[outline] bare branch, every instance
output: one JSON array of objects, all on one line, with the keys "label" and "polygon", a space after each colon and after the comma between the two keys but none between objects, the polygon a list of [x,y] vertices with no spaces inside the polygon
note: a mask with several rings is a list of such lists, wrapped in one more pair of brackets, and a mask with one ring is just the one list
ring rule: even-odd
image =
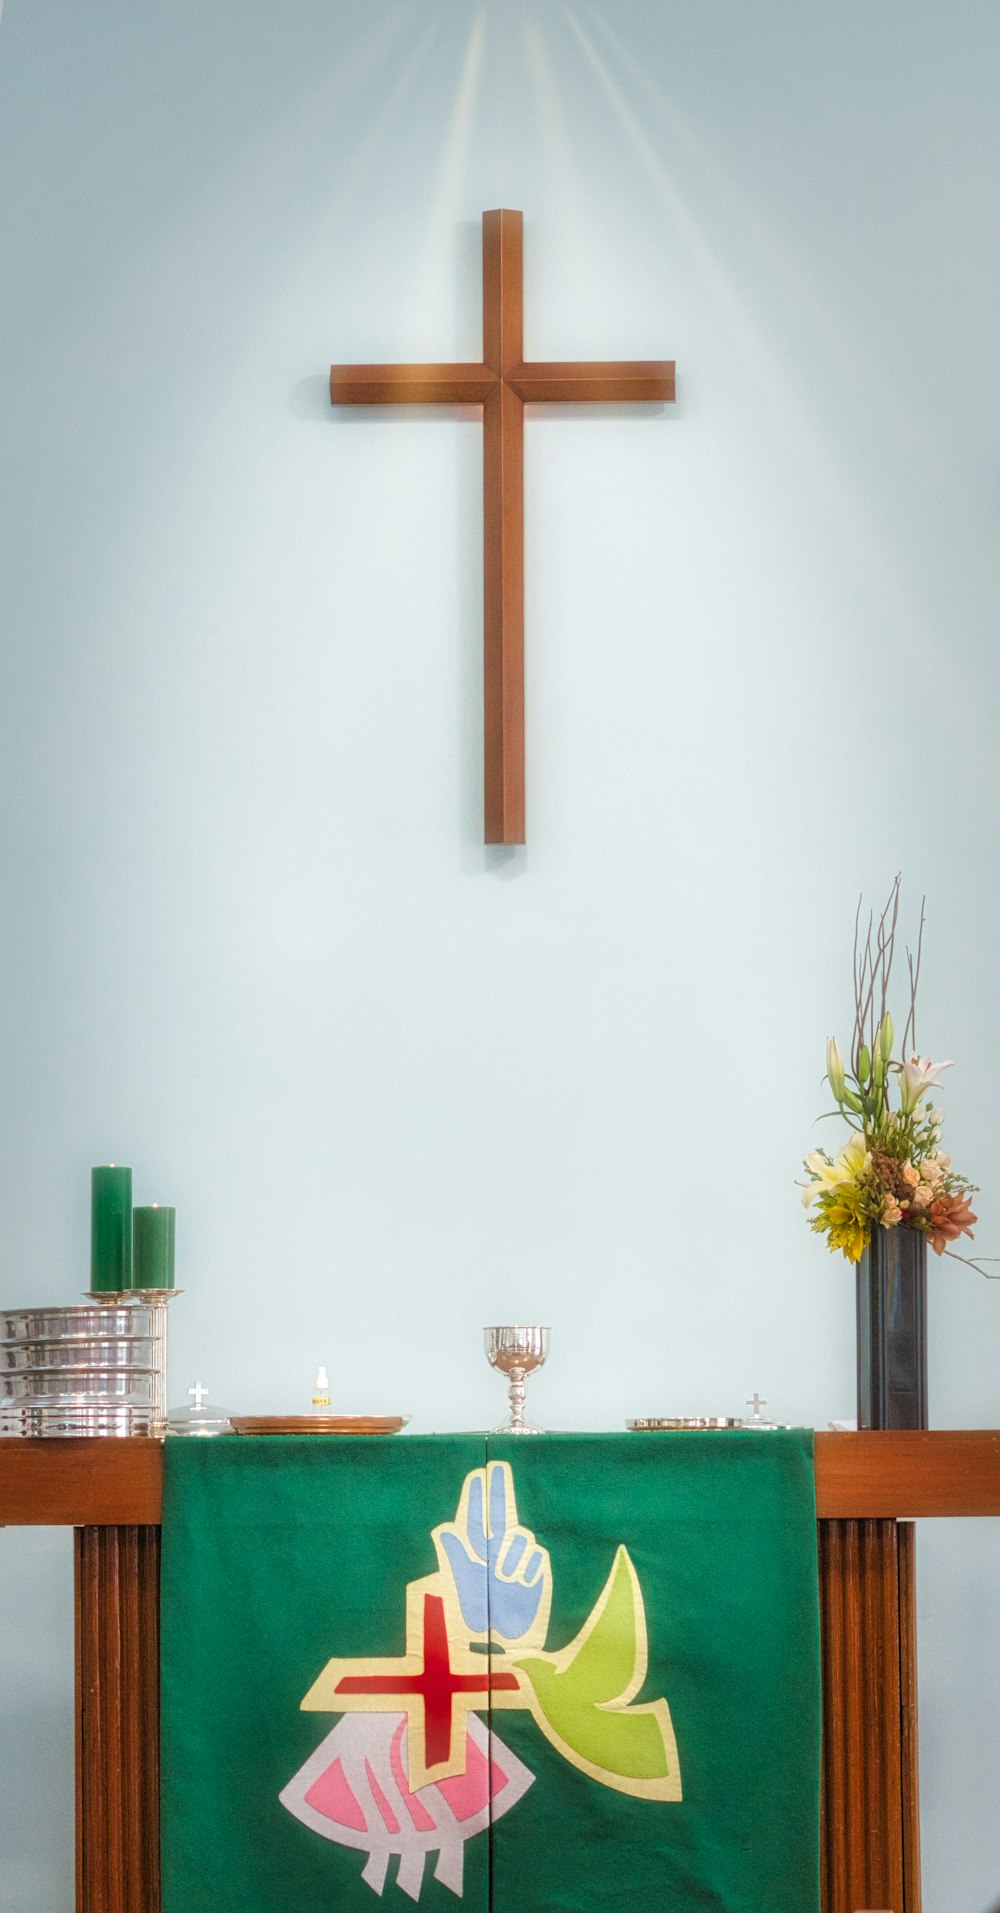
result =
[{"label": "bare branch", "polygon": [[960,1262],[982,1275],[987,1279],[1000,1280],[1000,1271],[994,1272],[980,1266],[986,1262],[998,1262],[1000,1258],[982,1256],[971,1258],[958,1253],[950,1249],[946,1249],[941,1252],[947,1256]]},{"label": "bare branch", "polygon": [[[874,927],[874,917],[870,912],[861,967],[861,988],[858,1005],[856,1028],[856,1044],[859,1058],[862,1045],[873,1047],[870,1036],[869,1025],[876,984],[878,954],[872,950],[872,939]],[[855,1062],[855,1074],[858,1075],[858,1064]]]},{"label": "bare branch", "polygon": [[[851,1052],[851,1063],[855,1078],[861,1083],[861,1052],[864,1047],[874,1059],[878,1033],[887,1012],[900,906],[901,873],[897,872],[886,903],[877,921],[870,911],[864,939],[861,935],[862,897],[858,902],[854,929],[853,972],[855,1016]],[[883,1104],[888,1107],[887,1082],[882,1091]]]},{"label": "bare branch", "polygon": [[854,1006],[854,1028],[852,1033],[851,1054],[852,1070],[856,1078],[858,1072],[859,1044],[858,1032],[860,1017],[861,984],[860,971],[860,921],[862,905],[862,894],[859,895],[855,919],[853,957]]},{"label": "bare branch", "polygon": [[910,980],[910,1007],[904,1032],[903,1047],[903,1060],[909,1054],[916,1053],[915,1014],[917,992],[922,954],[922,943],[925,919],[926,895],[922,900],[919,926],[917,954],[915,965],[911,952],[907,948],[907,961]]},{"label": "bare branch", "polygon": [[[895,949],[895,943],[899,912],[901,873],[897,873],[890,896],[880,924],[882,952],[881,975],[881,1002],[879,1024],[883,1021],[887,1008],[888,989]],[[887,935],[884,927],[891,910],[891,918]]]}]

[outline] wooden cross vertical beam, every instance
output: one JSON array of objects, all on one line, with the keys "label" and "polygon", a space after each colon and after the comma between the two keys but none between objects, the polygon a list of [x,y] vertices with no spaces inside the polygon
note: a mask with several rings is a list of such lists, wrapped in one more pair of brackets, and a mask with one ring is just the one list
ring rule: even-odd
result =
[{"label": "wooden cross vertical beam", "polygon": [[329,379],[332,404],[482,404],[484,431],[484,785],[485,841],[496,844],[520,844],[525,838],[523,429],[526,402],[624,402],[672,400],[675,389],[673,362],[525,362],[523,358],[523,218],[519,211],[497,210],[483,214],[483,355],[480,364],[332,366]]},{"label": "wooden cross vertical beam", "polygon": [[486,843],[519,844],[525,841],[523,400],[506,380],[523,358],[523,280],[522,215],[498,209],[483,215],[483,360],[499,379],[483,410],[484,594],[484,815]]}]

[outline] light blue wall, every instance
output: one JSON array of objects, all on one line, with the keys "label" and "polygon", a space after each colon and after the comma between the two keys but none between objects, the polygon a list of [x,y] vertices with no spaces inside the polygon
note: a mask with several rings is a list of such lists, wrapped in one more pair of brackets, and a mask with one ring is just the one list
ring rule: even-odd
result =
[{"label": "light blue wall", "polygon": [[[0,29],[0,601],[3,615],[0,1302],[68,1300],[86,1283],[87,1173],[93,1160],[132,1159],[140,1198],[177,1201],[183,1296],[172,1324],[175,1394],[201,1372],[218,1398],[249,1411],[301,1407],[320,1359],[343,1409],[412,1409],[417,1428],[483,1425],[500,1403],[478,1348],[481,1322],[521,1316],[554,1324],[553,1357],[535,1403],[552,1425],[617,1427],[630,1411],[734,1411],[757,1386],[783,1418],[817,1423],[853,1412],[852,1280],[806,1231],[792,1184],[819,1106],[823,1038],[848,1021],[850,925],[859,886],[879,897],[902,866],[911,910],[929,893],[921,1043],[960,1060],[945,1097],[953,1153],[982,1182],[980,1244],[1000,1254],[997,765],[1000,448],[1000,13],[982,0],[852,0],[824,10],[791,0],[601,0],[592,5],[450,0],[173,0],[172,6],[9,0]],[[529,356],[676,356],[680,399],[672,414],[532,416],[527,451],[529,847],[487,853],[480,843],[480,431],[471,419],[331,416],[323,390],[329,360],[476,357],[480,210],[524,208]],[[995,1749],[1000,1663],[997,1537],[974,1527],[922,1536],[926,1913],[980,1913],[1000,1895]],[[0,1903],[11,1913],[62,1913],[71,1906],[69,1612],[64,1538],[0,1536]],[[997,1422],[1000,1291],[950,1262],[933,1269],[932,1401],[937,1426]]]}]

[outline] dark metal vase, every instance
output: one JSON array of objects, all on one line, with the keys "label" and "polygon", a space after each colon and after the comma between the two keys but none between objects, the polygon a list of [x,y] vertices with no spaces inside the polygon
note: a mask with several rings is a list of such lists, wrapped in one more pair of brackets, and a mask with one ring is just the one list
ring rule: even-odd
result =
[{"label": "dark metal vase", "polygon": [[903,1430],[928,1428],[927,1367],[927,1239],[921,1232],[902,1226],[889,1229],[877,1226],[857,1268],[857,1389],[859,1429]]}]

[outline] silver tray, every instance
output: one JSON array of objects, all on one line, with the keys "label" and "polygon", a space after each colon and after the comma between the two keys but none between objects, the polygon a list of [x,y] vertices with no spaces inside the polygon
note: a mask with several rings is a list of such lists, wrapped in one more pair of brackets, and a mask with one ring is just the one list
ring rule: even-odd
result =
[{"label": "silver tray", "polygon": [[82,1370],[77,1368],[54,1371],[17,1373],[4,1376],[4,1385],[7,1399],[5,1405],[28,1403],[38,1406],[51,1403],[64,1405],[151,1406],[155,1404],[158,1378],[154,1371],[137,1372]]},{"label": "silver tray", "polygon": [[149,1408],[115,1409],[103,1410],[98,1408],[57,1411],[40,1408],[27,1408],[19,1412],[10,1412],[4,1405],[0,1410],[0,1436],[31,1438],[63,1438],[149,1436],[155,1432],[154,1416]]},{"label": "silver tray", "polygon": [[139,1338],[147,1340],[157,1335],[160,1321],[159,1311],[149,1304],[131,1303],[126,1305],[118,1304],[21,1309],[0,1312],[0,1343],[79,1340],[84,1341]]},{"label": "silver tray", "polygon": [[744,1426],[742,1419],[723,1417],[644,1417],[628,1419],[626,1423],[627,1429],[634,1432],[657,1431],[696,1431],[738,1429]]},{"label": "silver tray", "polygon": [[128,1370],[132,1372],[153,1371],[157,1366],[159,1343],[150,1338],[135,1337],[89,1342],[77,1340],[52,1340],[29,1342],[13,1342],[0,1346],[0,1374],[28,1371],[42,1373],[72,1368],[88,1370]]}]

